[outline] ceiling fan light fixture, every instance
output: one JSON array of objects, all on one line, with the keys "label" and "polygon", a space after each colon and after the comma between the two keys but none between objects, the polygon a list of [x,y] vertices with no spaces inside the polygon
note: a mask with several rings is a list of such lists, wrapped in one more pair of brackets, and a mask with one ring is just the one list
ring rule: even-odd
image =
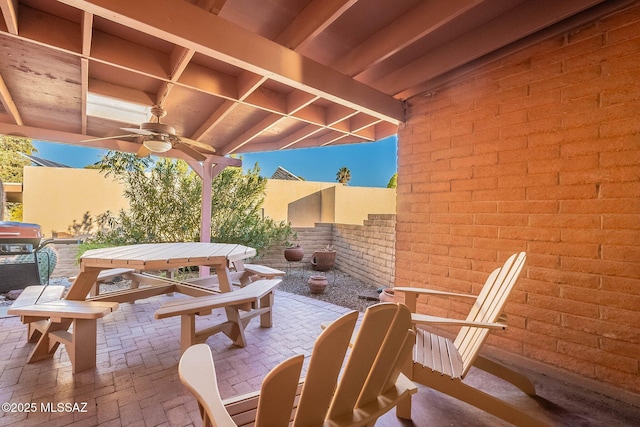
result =
[{"label": "ceiling fan light fixture", "polygon": [[149,138],[144,140],[143,145],[150,151],[156,153],[163,153],[168,151],[172,148],[172,144],[161,136],[154,135]]}]

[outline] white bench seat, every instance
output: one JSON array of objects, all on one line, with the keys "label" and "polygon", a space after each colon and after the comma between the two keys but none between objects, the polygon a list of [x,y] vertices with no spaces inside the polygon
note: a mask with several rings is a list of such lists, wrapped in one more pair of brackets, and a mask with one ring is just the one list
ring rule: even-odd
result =
[{"label": "white bench seat", "polygon": [[[115,302],[91,301],[58,300],[19,307],[12,307],[7,313],[21,316],[23,320],[37,321],[39,331],[41,335],[38,343],[29,356],[29,363],[53,356],[59,344],[64,344],[72,364],[72,370],[74,374],[96,366],[96,350],[97,320],[117,309],[119,304]],[[67,331],[72,324],[72,332]]]},{"label": "white bench seat", "polygon": [[277,269],[266,266],[255,264],[244,264],[244,269],[245,273],[240,279],[240,286],[244,287],[245,286],[253,281],[261,279],[274,279],[278,277],[282,277],[286,275],[285,272]]},{"label": "white bench seat", "polygon": [[[48,286],[36,285],[26,287],[19,296],[12,304],[7,314],[14,315],[15,310],[19,308],[36,304],[60,300],[63,296],[65,292],[65,286]],[[21,322],[28,325],[27,334],[27,341],[32,342],[37,341],[41,335],[45,323],[41,317],[36,318],[21,316]]]},{"label": "white bench seat", "polygon": [[[226,335],[237,345],[243,348],[246,344],[244,330],[250,319],[259,315],[261,318],[260,327],[272,327],[272,309],[275,287],[282,281],[278,279],[264,279],[253,282],[246,286],[235,291],[215,295],[190,298],[183,298],[165,303],[155,312],[154,317],[160,319],[177,316],[181,316],[181,349],[183,353],[191,345],[203,342],[210,336],[221,331]],[[227,321],[196,332],[196,315],[202,316],[211,314],[213,309],[224,308],[227,315]]]}]

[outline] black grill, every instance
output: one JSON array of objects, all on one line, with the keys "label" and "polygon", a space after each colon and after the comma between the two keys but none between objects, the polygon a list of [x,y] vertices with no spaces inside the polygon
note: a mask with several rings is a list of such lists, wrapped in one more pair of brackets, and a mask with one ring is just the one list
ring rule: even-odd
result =
[{"label": "black grill", "polygon": [[5,292],[16,289],[22,289],[27,286],[40,284],[40,277],[37,259],[38,255],[37,251],[41,247],[42,239],[39,225],[35,224],[14,222],[0,222],[0,292]]}]

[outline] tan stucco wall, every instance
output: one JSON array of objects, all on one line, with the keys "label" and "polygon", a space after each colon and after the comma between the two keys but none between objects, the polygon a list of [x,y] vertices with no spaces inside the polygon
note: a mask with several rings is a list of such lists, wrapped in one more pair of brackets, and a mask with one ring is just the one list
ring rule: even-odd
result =
[{"label": "tan stucco wall", "polygon": [[94,217],[109,210],[115,213],[129,205],[122,195],[123,191],[121,184],[110,178],[106,178],[96,170],[88,169],[32,167],[25,167],[23,183],[23,222],[38,223],[46,237],[51,237],[53,231],[60,232],[66,232],[75,219],[79,223],[87,210]]},{"label": "tan stucco wall", "polygon": [[301,181],[269,180],[267,184],[264,211],[265,215],[277,220],[290,221],[295,227],[309,227],[319,222],[361,225],[367,218],[369,214],[395,214],[395,204],[396,194],[395,189],[362,187],[351,187],[336,183]]},{"label": "tan stucco wall", "polygon": [[[23,197],[24,205],[24,221],[40,224],[46,236],[51,237],[53,231],[65,233],[74,220],[79,223],[87,210],[93,218],[109,210],[115,213],[127,206],[127,202],[122,195],[124,190],[121,184],[100,174],[97,170],[61,168],[25,167]],[[286,221],[297,227],[312,227],[317,223],[336,223],[361,225],[370,214],[395,214],[395,189],[359,187],[350,187],[336,183],[278,180],[268,180],[264,205],[264,215],[278,221]]]}]

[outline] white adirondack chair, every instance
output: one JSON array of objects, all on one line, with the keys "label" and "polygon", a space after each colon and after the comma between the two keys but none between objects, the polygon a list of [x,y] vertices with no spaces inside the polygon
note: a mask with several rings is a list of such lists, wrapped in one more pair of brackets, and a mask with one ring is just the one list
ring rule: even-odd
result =
[{"label": "white adirondack chair", "polygon": [[218,391],[214,363],[209,347],[203,343],[187,348],[179,364],[180,379],[197,399],[203,420],[203,425],[230,426],[254,425],[258,427],[317,426],[372,426],[380,416],[417,391],[415,385],[402,374],[401,370],[409,367],[415,340],[410,311],[402,304],[385,303],[369,307],[365,313],[343,370],[343,362],[351,341],[358,316],[357,312],[348,313],[332,323],[321,333],[314,346],[306,378],[300,383],[300,374],[304,359],[302,355],[290,358],[273,369],[264,380],[260,392],[237,397],[223,402]]},{"label": "white adirondack chair", "polygon": [[[472,295],[409,287],[395,287],[394,292],[405,294],[405,303],[412,312],[412,322],[417,325],[416,332],[417,336],[412,368],[410,376],[412,380],[468,403],[516,425],[545,425],[542,421],[528,414],[517,407],[469,385],[462,381],[473,365],[513,384],[530,396],[536,396],[535,387],[525,376],[478,354],[491,329],[506,329],[506,323],[503,317],[503,308],[523,268],[527,255],[523,252],[510,256],[503,266],[493,271],[489,276],[478,296]],[[470,312],[465,320],[438,317],[415,313],[418,295],[432,295],[469,298],[476,299]],[[430,332],[422,326],[461,326],[460,330],[454,341]],[[410,406],[399,407],[398,416],[405,417],[410,413]]]}]

